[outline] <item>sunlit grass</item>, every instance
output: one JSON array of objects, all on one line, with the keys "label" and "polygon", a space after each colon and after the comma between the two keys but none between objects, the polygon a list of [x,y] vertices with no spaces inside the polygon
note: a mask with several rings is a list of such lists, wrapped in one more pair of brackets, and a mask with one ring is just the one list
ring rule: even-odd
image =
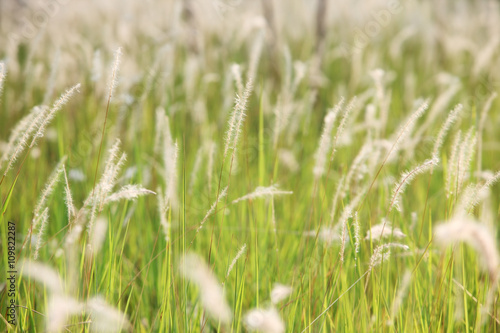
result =
[{"label": "sunlit grass", "polygon": [[[448,39],[442,36],[436,49],[422,29],[394,48],[397,33],[410,25],[404,18],[417,15],[450,38],[448,30],[426,14],[427,5],[410,2],[359,54],[339,54],[338,44],[350,36],[345,23],[330,19],[327,37],[315,35],[310,7],[289,7],[277,1],[279,36],[272,36],[268,12],[257,18],[261,3],[237,6],[233,18],[208,24],[201,16],[194,29],[188,18],[172,13],[170,4],[158,7],[180,20],[166,26],[173,34],[168,41],[152,39],[149,25],[117,19],[120,15],[93,3],[94,9],[132,34],[109,33],[117,40],[96,40],[83,34],[79,38],[84,54],[63,44],[49,105],[79,81],[81,86],[48,124],[41,118],[27,135],[27,142],[0,183],[2,265],[7,262],[7,221],[15,221],[18,263],[35,261],[53,269],[63,283],[60,289],[48,284],[41,271],[22,274],[20,263],[15,295],[18,331],[98,331],[127,330],[137,332],[239,332],[257,328],[269,332],[381,332],[496,332],[500,324],[497,303],[498,263],[490,260],[497,251],[498,185],[499,104],[495,97],[498,59],[481,57],[493,70],[461,50],[452,55]],[[43,33],[39,50],[31,39],[0,51],[7,70],[0,99],[0,153],[6,152],[11,131],[30,110],[44,101],[55,48]],[[450,244],[441,247],[433,237],[444,238],[436,226],[463,219],[468,212],[470,234],[450,233]],[[72,29],[60,36],[95,30],[87,24],[55,17]],[[61,170],[58,181],[44,198],[45,185],[62,159],[69,184]],[[470,28],[470,40],[483,38],[481,22],[472,19],[462,23]],[[292,288],[290,295],[273,302],[270,294],[278,283]],[[35,221],[45,209],[49,217],[42,233]],[[5,287],[0,285],[1,314],[10,298]],[[123,45],[121,64],[114,61],[115,44]],[[315,38],[324,43],[325,52],[316,54]],[[69,215],[67,187],[76,211]],[[0,170],[3,175],[12,156],[8,153]],[[354,16],[345,16],[353,30],[358,24]],[[487,38],[476,46],[484,51],[490,44]],[[474,222],[486,231],[477,238]],[[365,14],[383,8],[370,4]],[[475,14],[486,10],[469,3]],[[289,17],[285,15],[298,8],[304,12]],[[30,146],[36,131],[44,133]],[[450,20],[464,15],[449,11]],[[146,23],[142,6],[137,15]],[[0,316],[0,330],[7,326]],[[60,327],[52,319],[62,317]],[[305,29],[294,32],[293,24]],[[498,56],[498,45],[491,51]]]}]

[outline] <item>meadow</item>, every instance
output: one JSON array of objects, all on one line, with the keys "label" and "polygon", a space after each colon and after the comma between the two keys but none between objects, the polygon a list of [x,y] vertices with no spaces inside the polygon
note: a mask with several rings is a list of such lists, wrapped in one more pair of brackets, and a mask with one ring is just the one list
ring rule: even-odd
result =
[{"label": "meadow", "polygon": [[0,331],[33,332],[500,332],[499,290],[500,140],[500,5],[499,1],[295,0],[109,0],[0,1]]}]

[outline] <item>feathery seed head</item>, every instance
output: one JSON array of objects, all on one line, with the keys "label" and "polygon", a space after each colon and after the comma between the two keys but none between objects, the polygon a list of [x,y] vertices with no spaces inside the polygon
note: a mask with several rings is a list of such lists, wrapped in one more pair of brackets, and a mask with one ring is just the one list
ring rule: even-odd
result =
[{"label": "feathery seed head", "polygon": [[376,266],[380,264],[383,260],[387,260],[390,256],[392,247],[393,248],[398,248],[408,252],[409,248],[407,245],[398,243],[386,243],[388,244],[383,244],[378,246],[374,251],[370,259],[369,267],[369,271],[370,271]]},{"label": "feathery seed head", "polygon": [[342,135],[349,116],[355,105],[357,100],[356,96],[351,99],[345,110],[342,118],[339,124],[331,150],[330,158],[330,162],[332,162],[333,161],[339,139]]},{"label": "feathery seed head", "polygon": [[491,282],[495,284],[499,274],[500,256],[499,256],[494,235],[487,227],[468,217],[458,215],[448,222],[434,227],[434,236],[436,241],[444,246],[459,242],[464,242],[473,247],[476,251],[482,260],[489,273]]},{"label": "feathery seed head", "polygon": [[99,49],[98,49],[94,52],[92,62],[92,68],[91,81],[95,82],[99,81],[102,75],[103,68],[102,61],[101,53]]},{"label": "feathery seed head", "polygon": [[397,317],[397,312],[400,308],[403,302],[403,300],[407,292],[407,290],[411,282],[412,273],[411,275],[411,273],[408,269],[403,276],[401,284],[395,298],[391,307],[391,314],[390,318],[392,318],[388,321],[388,325],[393,325],[394,320],[392,319]]},{"label": "feathery seed head", "polygon": [[26,276],[32,279],[40,282],[45,285],[49,292],[53,294],[63,294],[63,284],[62,280],[57,272],[52,268],[44,264],[39,263],[34,261],[26,260],[21,260],[18,264],[19,269],[22,275]]},{"label": "feathery seed head", "polygon": [[91,324],[91,330],[97,332],[107,332],[111,333],[116,332],[120,332],[123,330],[127,331],[131,329],[131,325],[127,319],[126,315],[117,309],[109,305],[100,295],[89,300],[86,304],[86,310],[90,315],[92,321]]},{"label": "feathery seed head", "polygon": [[30,148],[34,146],[39,138],[43,137],[45,130],[48,125],[52,120],[57,112],[65,105],[74,94],[74,93],[79,91],[80,84],[76,84],[76,85],[67,90],[53,105],[51,109],[44,115],[44,118],[38,126],[36,132],[33,137],[32,141],[30,145]]},{"label": "feathery seed head", "polygon": [[395,138],[387,156],[386,155],[386,160],[391,160],[399,150],[399,147],[402,141],[412,132],[416,122],[425,112],[429,106],[429,100],[427,99],[421,103],[417,110],[410,115],[408,119],[396,134]]},{"label": "feathery seed head", "polygon": [[106,234],[108,226],[108,220],[101,216],[96,219],[95,225],[92,232],[89,245],[91,250],[94,254],[98,253],[102,246],[106,237]]},{"label": "feathery seed head", "polygon": [[253,78],[249,77],[244,90],[243,96],[237,96],[235,103],[228,125],[228,129],[226,135],[226,142],[224,152],[224,158],[230,150],[233,150],[233,155],[238,143],[239,136],[242,129],[243,123],[246,116],[245,111],[246,113],[247,104],[253,88]]},{"label": "feathery seed head", "polygon": [[246,242],[240,249],[239,251],[231,263],[229,267],[226,275],[226,279],[228,278],[230,273],[238,260],[241,256],[245,253],[247,245],[246,246]]},{"label": "feathery seed head", "polygon": [[425,172],[432,169],[436,165],[438,164],[438,158],[434,158],[427,160],[423,163],[412,170],[402,174],[398,183],[396,183],[393,189],[392,194],[392,198],[387,212],[391,212],[394,207],[399,211],[402,211],[402,208],[399,204],[400,198],[406,187],[416,176]]},{"label": "feathery seed head", "polygon": [[300,166],[292,151],[284,149],[279,149],[278,154],[280,161],[285,166],[292,172],[297,172],[300,168]]},{"label": "feathery seed head", "polygon": [[233,200],[232,203],[234,204],[241,201],[248,200],[252,200],[258,198],[267,198],[276,196],[280,195],[284,195],[293,194],[293,191],[286,191],[280,190],[278,185],[277,184],[273,184],[273,185],[267,187],[263,187],[261,186],[256,188],[255,191],[237,199]]},{"label": "feathery seed head", "polygon": [[239,64],[232,64],[231,67],[231,71],[236,83],[238,94],[239,95],[243,95],[244,91],[243,81],[242,77],[241,68]]},{"label": "feathery seed head", "polygon": [[398,228],[392,227],[390,223],[385,219],[383,219],[382,223],[376,225],[371,228],[367,233],[365,237],[365,241],[370,239],[375,240],[379,240],[383,238],[393,237],[399,239],[406,237],[406,235]]},{"label": "feathery seed head", "polygon": [[207,212],[205,216],[201,222],[196,232],[198,233],[202,228],[204,224],[207,220],[214,212],[218,204],[227,194],[228,187],[226,186],[219,194],[216,200],[212,205],[208,212]]},{"label": "feathery seed head", "polygon": [[46,205],[48,199],[54,190],[58,182],[61,175],[64,171],[64,163],[66,160],[66,156],[63,156],[52,172],[50,176],[40,197],[39,197],[37,205],[35,207],[33,214],[33,218],[32,223],[35,224],[32,228],[37,228],[35,222],[39,216],[41,211]]},{"label": "feathery seed head", "polygon": [[279,303],[289,297],[293,290],[293,288],[289,286],[284,285],[277,283],[275,283],[271,292],[270,299],[271,297],[271,303],[275,305]]},{"label": "feathery seed head", "polygon": [[134,200],[140,197],[145,195],[152,194],[156,195],[156,193],[150,190],[144,188],[140,185],[134,184],[129,184],[124,186],[118,191],[110,195],[105,199],[105,203],[115,202],[121,200]]},{"label": "feathery seed head", "polygon": [[111,100],[112,97],[117,84],[118,73],[121,60],[122,53],[122,49],[120,46],[115,52],[115,59],[113,65],[111,74],[109,78],[109,84],[108,82],[109,88],[109,93],[108,100]]},{"label": "feathery seed head", "polygon": [[9,140],[9,147],[11,148],[6,151],[0,162],[0,167],[3,161],[10,160],[4,172],[4,177],[11,170],[14,164],[21,153],[28,145],[28,140],[32,135],[41,125],[49,110],[45,105],[40,107],[34,107],[32,112],[34,116],[30,117],[25,117],[27,122],[21,121],[20,125],[15,130],[19,132],[13,132],[12,136],[12,140]]},{"label": "feathery seed head", "polygon": [[18,158],[17,157],[26,146],[28,138],[32,133],[27,131],[30,127],[34,130],[36,126],[34,124],[38,116],[41,120],[40,112],[43,111],[43,108],[36,106],[25,116],[18,122],[11,132],[11,134],[5,148],[3,149],[3,153],[0,159],[0,170],[1,170],[3,163],[9,160],[14,161]]},{"label": "feathery seed head", "polygon": [[54,294],[49,296],[49,300],[47,305],[46,330],[49,332],[60,332],[64,329],[67,324],[68,320],[70,316],[80,314],[84,309],[84,305],[71,297],[60,294]]},{"label": "feathery seed head", "polygon": [[5,64],[2,62],[0,62],[0,96],[1,96],[3,91],[3,87],[6,75]]},{"label": "feathery seed head", "polygon": [[317,236],[320,241],[324,243],[328,246],[330,246],[335,243],[339,243],[341,240],[341,236],[336,228],[335,228],[324,227],[320,228],[319,232],[314,230],[306,231],[303,236],[313,237]]},{"label": "feathery seed head", "polygon": [[326,161],[326,155],[330,148],[331,144],[331,135],[333,128],[334,123],[337,116],[340,110],[344,100],[342,97],[339,103],[330,111],[329,111],[325,117],[323,130],[315,157],[316,159],[316,163],[313,170],[313,173],[316,179],[320,177],[324,174],[324,170]]},{"label": "feathery seed head", "polygon": [[471,211],[481,202],[489,196],[491,186],[500,181],[500,170],[494,174],[489,175],[486,181],[483,185],[477,184],[472,184],[467,187],[464,191],[455,210],[457,214],[465,214]]},{"label": "feathery seed head", "polygon": [[41,222],[39,231],[37,235],[37,242],[35,247],[35,251],[33,257],[34,260],[37,260],[39,255],[39,251],[42,245],[43,234],[46,228],[46,227],[48,220],[49,215],[48,212],[48,207],[46,207],[42,213],[39,219]]},{"label": "feathery seed head", "polygon": [[67,207],[68,215],[68,221],[71,222],[71,218],[76,215],[76,209],[73,203],[73,200],[71,192],[69,185],[68,179],[65,166],[64,165],[62,166],[63,170],[64,177],[65,183],[65,202]]},{"label": "feathery seed head", "polygon": [[256,308],[251,310],[245,314],[244,319],[246,326],[249,331],[259,331],[265,333],[281,333],[285,332],[285,325],[278,312],[274,307],[270,307],[272,308],[264,309]]},{"label": "feathery seed head", "polygon": [[434,146],[432,156],[435,159],[439,158],[439,151],[441,148],[443,144],[444,139],[447,133],[453,124],[458,118],[463,108],[462,104],[458,104],[455,108],[451,110],[445,122],[442,126],[439,132],[436,140]]},{"label": "feathery seed head", "polygon": [[219,321],[224,324],[229,324],[232,316],[230,308],[225,299],[223,289],[215,276],[211,270],[201,257],[193,253],[188,253],[182,258],[180,266],[180,272],[183,277],[195,284],[199,288],[201,295],[201,302],[204,309],[214,320]]},{"label": "feathery seed head", "polygon": [[167,213],[169,208],[166,205],[162,189],[159,186],[157,190],[158,196],[157,194],[158,208],[158,212],[160,216],[160,221],[165,238],[165,239],[168,243],[170,239],[170,224],[167,219]]}]

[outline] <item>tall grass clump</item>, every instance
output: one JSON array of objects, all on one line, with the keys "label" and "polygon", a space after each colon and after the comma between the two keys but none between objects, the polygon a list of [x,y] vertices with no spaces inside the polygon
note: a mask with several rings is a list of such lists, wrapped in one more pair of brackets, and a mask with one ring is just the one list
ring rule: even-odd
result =
[{"label": "tall grass clump", "polygon": [[0,298],[0,332],[338,332],[500,332],[498,227],[500,199],[499,125],[500,39],[500,5],[495,1],[317,1],[281,0],[243,1],[111,1],[78,1],[0,1]]}]

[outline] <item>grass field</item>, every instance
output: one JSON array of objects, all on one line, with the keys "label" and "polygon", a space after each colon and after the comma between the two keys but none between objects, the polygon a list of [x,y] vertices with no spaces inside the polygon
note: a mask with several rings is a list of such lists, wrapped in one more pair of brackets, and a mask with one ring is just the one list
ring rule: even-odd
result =
[{"label": "grass field", "polygon": [[0,200],[1,214],[0,331],[37,332],[437,332],[500,332],[498,226],[500,211],[500,100],[500,4],[496,1],[422,1],[182,0],[109,1],[57,0],[0,2]]}]

